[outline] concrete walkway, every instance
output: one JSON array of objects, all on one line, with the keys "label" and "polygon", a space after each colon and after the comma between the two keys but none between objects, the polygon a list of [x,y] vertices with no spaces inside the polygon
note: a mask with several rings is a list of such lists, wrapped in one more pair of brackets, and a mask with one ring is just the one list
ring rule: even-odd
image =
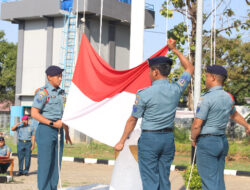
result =
[{"label": "concrete walkway", "polygon": [[[100,164],[87,164],[72,162],[63,161],[62,168],[61,176],[62,180],[62,187],[73,187],[86,185],[91,184],[108,184],[110,183],[113,167],[113,166],[104,165]],[[0,190],[37,190],[37,159],[33,157],[31,163],[30,176],[14,176],[14,181],[10,183],[6,184],[0,184]],[[250,177],[230,176],[225,176],[227,190],[249,190],[250,181]],[[172,190],[185,190],[184,186],[184,182],[180,172],[176,171],[171,172],[170,180],[172,186]],[[14,157],[15,161],[14,170],[14,174],[18,171],[18,164],[17,159],[18,158]]]}]

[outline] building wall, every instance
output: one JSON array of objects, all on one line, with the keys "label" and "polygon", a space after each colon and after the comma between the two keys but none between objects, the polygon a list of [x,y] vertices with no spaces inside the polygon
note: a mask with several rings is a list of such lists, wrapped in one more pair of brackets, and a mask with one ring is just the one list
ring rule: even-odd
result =
[{"label": "building wall", "polygon": [[61,54],[62,53],[61,49],[63,37],[62,33],[64,25],[64,17],[56,17],[58,18],[54,18],[54,22],[53,37],[53,52],[52,65],[55,65],[60,66],[60,62],[61,64],[63,60],[63,56],[62,58]]},{"label": "building wall", "polygon": [[[100,24],[99,19],[93,19],[89,19],[89,23],[90,38],[90,42],[95,50],[98,52],[99,50],[99,34],[100,28],[99,30]],[[108,22],[104,20],[103,19],[102,28],[102,36],[101,53],[101,57],[107,62],[109,62],[109,48],[108,31]]]},{"label": "building wall", "polygon": [[24,40],[23,63],[22,87],[22,91],[21,94],[24,95],[32,95],[36,89],[44,85],[45,81],[45,77],[46,57],[47,34],[46,30],[47,22],[46,20],[34,20],[30,21],[25,21]]},{"label": "building wall", "polygon": [[[30,96],[32,95],[28,96],[22,96],[21,101],[21,106],[32,106],[33,102],[34,96]],[[39,88],[38,86],[36,89]]]},{"label": "building wall", "polygon": [[130,28],[131,27],[119,24],[118,24],[116,25],[115,36],[115,41],[116,45],[115,50],[115,68],[118,70],[124,70],[129,69],[129,56],[130,38]]},{"label": "building wall", "polygon": [[[130,29],[129,25],[123,25],[115,22],[115,69],[120,70],[124,70],[129,68],[129,57],[130,37]],[[109,25],[108,21],[103,21],[102,36],[101,52],[101,56],[106,62],[110,64],[110,59],[109,54],[110,56],[109,32]],[[90,36],[89,38],[90,42],[94,49],[98,52],[99,48],[99,19],[89,19],[89,32]]]}]

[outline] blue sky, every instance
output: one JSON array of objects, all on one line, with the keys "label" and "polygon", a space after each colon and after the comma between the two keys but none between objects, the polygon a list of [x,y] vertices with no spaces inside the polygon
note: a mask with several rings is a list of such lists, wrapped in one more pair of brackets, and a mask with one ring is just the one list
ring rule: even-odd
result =
[{"label": "blue sky", "polygon": [[[147,3],[154,5],[155,13],[155,29],[145,30],[144,39],[144,57],[145,59],[152,55],[155,52],[161,48],[166,44],[166,19],[162,16],[161,16],[159,12],[162,4],[163,4],[164,0],[146,0],[146,4]],[[12,24],[9,22],[4,21],[0,21],[0,30],[4,30],[6,36],[5,36],[8,41],[16,43],[18,40],[18,32],[17,34],[18,27],[16,24]],[[224,1],[230,3],[230,7],[234,10],[237,15],[242,16],[246,15],[247,13],[247,9],[249,10],[250,6],[247,7],[245,0],[226,0]],[[177,23],[184,21],[183,17],[177,13],[175,15],[174,13],[174,18],[168,20],[168,28],[170,29]],[[204,11],[208,11],[211,10],[211,0],[204,0]],[[245,34],[242,40],[244,41],[248,41],[250,40],[250,36]],[[210,20],[209,22],[208,20],[207,25],[203,26],[206,27],[210,28]],[[216,1],[219,2],[219,0]]]},{"label": "blue sky", "polygon": [[[159,13],[162,5],[165,0],[146,0],[146,3],[149,3],[154,5],[155,11],[155,28],[152,30],[145,30],[144,39],[144,58],[148,57],[165,45],[166,41],[166,19]],[[225,0],[225,3],[230,3],[230,8],[234,11],[237,16],[243,16],[247,15],[247,10],[249,10],[250,6],[247,6],[245,0]],[[178,13],[174,13],[173,17],[172,19],[168,19],[168,28],[171,29],[177,23],[183,22],[185,18],[183,18],[183,16]],[[211,10],[211,0],[203,0],[204,4],[203,7],[203,11],[206,12],[210,12]],[[246,41],[250,41],[250,37],[249,33],[246,32],[241,40]],[[209,18],[204,27],[210,29],[211,25],[210,18]],[[219,13],[221,9],[216,11]],[[219,0],[217,0],[217,3],[219,3]],[[218,24],[217,27],[219,27]]]}]

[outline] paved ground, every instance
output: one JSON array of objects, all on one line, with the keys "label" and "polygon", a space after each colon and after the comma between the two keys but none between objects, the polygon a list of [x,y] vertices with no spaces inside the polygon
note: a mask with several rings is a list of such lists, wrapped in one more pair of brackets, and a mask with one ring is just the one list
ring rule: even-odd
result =
[{"label": "paved ground", "polygon": [[[62,165],[62,170],[61,174],[62,180],[62,186],[67,187],[80,186],[88,184],[109,184],[112,174],[113,166],[110,166],[98,164],[87,164],[72,162],[68,162],[64,161]],[[37,159],[32,157],[32,162],[30,172],[30,176],[26,177],[26,176],[17,177],[19,176],[14,176],[14,182],[7,184],[0,184],[0,190],[36,190],[37,178],[36,171],[37,173]],[[250,177],[229,176],[225,176],[227,190],[249,190]],[[172,190],[185,190],[184,186],[184,182],[180,173],[176,171],[171,173],[170,179],[172,184]],[[14,173],[15,174],[18,169],[17,160],[16,156],[15,158]]]}]

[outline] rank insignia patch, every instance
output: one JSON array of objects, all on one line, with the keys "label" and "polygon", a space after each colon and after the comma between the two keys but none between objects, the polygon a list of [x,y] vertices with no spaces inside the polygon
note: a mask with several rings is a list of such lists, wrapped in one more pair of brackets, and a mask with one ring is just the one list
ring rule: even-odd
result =
[{"label": "rank insignia patch", "polygon": [[135,105],[137,105],[139,103],[140,97],[139,95],[136,95]]},{"label": "rank insignia patch", "polygon": [[179,79],[178,82],[180,85],[180,86],[184,86],[185,83],[185,79]]},{"label": "rank insignia patch", "polygon": [[41,90],[38,95],[39,95],[39,99],[42,100],[42,98],[46,95],[45,91]]},{"label": "rank insignia patch", "polygon": [[133,106],[133,111],[134,113],[137,112],[137,107],[135,106]]},{"label": "rank insignia patch", "polygon": [[200,107],[197,107],[196,113],[198,113],[200,111]]}]

